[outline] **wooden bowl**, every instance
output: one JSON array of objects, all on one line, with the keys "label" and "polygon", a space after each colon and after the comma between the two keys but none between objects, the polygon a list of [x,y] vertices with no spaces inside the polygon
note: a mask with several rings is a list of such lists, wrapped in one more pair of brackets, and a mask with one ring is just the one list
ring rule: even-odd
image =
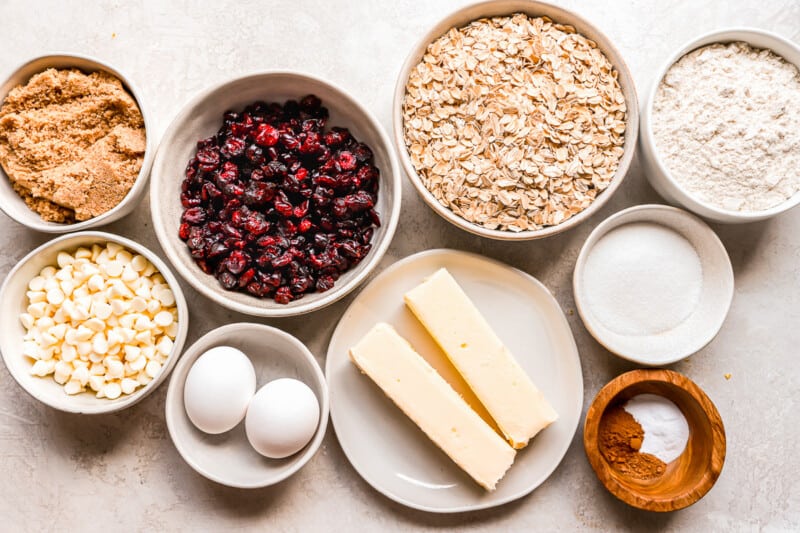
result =
[{"label": "wooden bowl", "polygon": [[[668,512],[688,507],[700,499],[711,489],[721,472],[724,461],[726,446],[725,432],[721,418],[714,404],[698,386],[685,376],[670,370],[639,369],[628,372],[617,377],[600,390],[587,412],[584,429],[584,445],[587,457],[598,478],[611,493],[623,502],[640,509],[659,512]],[[610,407],[623,404],[632,397],[645,393],[660,395],[674,402],[681,410],[688,423],[690,432],[686,448],[680,457],[668,464],[664,474],[654,479],[646,480],[635,479],[622,473],[606,460],[599,448],[598,430],[601,420]]]}]

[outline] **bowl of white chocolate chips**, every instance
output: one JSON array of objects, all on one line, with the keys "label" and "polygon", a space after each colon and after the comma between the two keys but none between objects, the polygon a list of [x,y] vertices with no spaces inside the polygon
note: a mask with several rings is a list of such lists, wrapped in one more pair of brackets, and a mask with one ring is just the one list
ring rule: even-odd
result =
[{"label": "bowl of white chocolate chips", "polygon": [[188,310],[180,285],[163,261],[145,247],[122,237],[102,232],[82,232],[57,238],[32,251],[9,273],[0,291],[0,348],[4,362],[15,380],[32,396],[53,408],[69,412],[93,414],[117,411],[140,401],[166,379],[180,354],[188,329]]}]

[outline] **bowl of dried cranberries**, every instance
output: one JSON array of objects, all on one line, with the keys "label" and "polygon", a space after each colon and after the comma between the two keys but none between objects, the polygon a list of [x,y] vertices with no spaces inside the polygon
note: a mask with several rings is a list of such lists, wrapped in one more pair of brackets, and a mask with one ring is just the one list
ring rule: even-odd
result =
[{"label": "bowl of dried cranberries", "polygon": [[151,176],[151,209],[156,235],[176,270],[199,292],[229,309],[256,316],[287,316],[303,314],[331,304],[358,286],[382,258],[392,239],[398,221],[401,192],[399,169],[389,138],[373,116],[342,89],[312,76],[288,72],[266,72],[232,80],[207,90],[186,105],[167,130],[156,155]]}]

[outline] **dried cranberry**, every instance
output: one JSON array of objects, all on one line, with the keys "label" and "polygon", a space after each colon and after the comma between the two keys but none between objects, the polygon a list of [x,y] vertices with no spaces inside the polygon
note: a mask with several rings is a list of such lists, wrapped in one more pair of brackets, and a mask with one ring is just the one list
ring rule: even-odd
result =
[{"label": "dried cranberry", "polygon": [[236,137],[229,137],[220,149],[220,154],[224,157],[231,159],[242,155],[244,152],[246,144],[243,139]]},{"label": "dried cranberry", "polygon": [[244,252],[237,250],[231,253],[225,261],[225,266],[230,273],[235,274],[239,274],[243,272],[249,263],[249,259]]},{"label": "dried cranberry", "polygon": [[206,218],[206,214],[202,207],[191,207],[193,208],[186,209],[183,213],[181,220],[192,225],[198,225],[204,222]]},{"label": "dried cranberry", "polygon": [[217,169],[220,162],[220,154],[218,150],[208,148],[210,149],[204,149],[199,151],[196,156],[200,170],[207,172],[211,172]]},{"label": "dried cranberry", "polygon": [[278,143],[280,137],[280,133],[276,128],[269,124],[262,124],[257,127],[255,141],[259,145],[265,147],[271,147]]},{"label": "dried cranberry", "polygon": [[317,96],[309,95],[297,101],[288,101],[284,104],[255,102],[240,113],[229,111],[224,114],[223,125],[217,133],[198,142],[196,154],[189,160],[181,187],[180,201],[183,209],[178,233],[202,271],[216,276],[223,287],[286,304],[309,292],[330,290],[343,272],[357,264],[369,253],[375,229],[381,223],[375,207],[378,192],[379,172],[372,164],[374,154],[368,146],[355,140],[347,129],[335,127],[325,131],[328,113]]},{"label": "dried cranberry", "polygon": [[283,304],[287,304],[291,302],[294,298],[289,287],[283,286],[277,289],[275,293],[274,300],[278,303]]},{"label": "dried cranberry", "polygon": [[179,229],[179,238],[184,241],[188,239],[189,235],[189,230],[190,226],[188,223],[184,222],[180,224]]},{"label": "dried cranberry", "polygon": [[357,164],[357,160],[353,153],[346,151],[341,151],[336,158],[336,162],[341,170],[346,171],[355,169]]}]

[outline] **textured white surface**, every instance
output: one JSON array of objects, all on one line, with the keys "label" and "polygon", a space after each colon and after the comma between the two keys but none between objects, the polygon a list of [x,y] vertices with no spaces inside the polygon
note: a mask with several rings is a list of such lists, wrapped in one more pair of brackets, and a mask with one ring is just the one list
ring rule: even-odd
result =
[{"label": "textured white surface", "polygon": [[[771,220],[742,226],[714,226],[730,253],[738,285],[730,313],[717,339],[687,361],[670,366],[694,379],[715,402],[725,422],[728,438],[727,462],[718,483],[704,499],[685,510],[665,516],[636,511],[615,500],[597,481],[583,453],[580,432],[557,472],[530,496],[501,508],[466,515],[438,516],[408,510],[387,500],[362,481],[346,461],[331,429],[318,454],[296,476],[277,486],[254,491],[227,489],[204,479],[183,463],[166,435],[163,410],[166,386],[129,410],[114,415],[85,417],[54,412],[25,395],[2,367],[0,371],[0,530],[52,531],[112,528],[122,530],[219,530],[229,528],[278,531],[424,529],[450,528],[553,531],[558,530],[796,530],[800,528],[800,460],[795,443],[800,439],[795,407],[800,399],[800,374],[796,356],[800,338],[800,209]],[[417,0],[270,2],[222,0],[198,8],[196,2],[77,2],[0,0],[3,50],[0,72],[6,73],[26,59],[53,49],[85,52],[111,62],[136,80],[153,114],[157,135],[190,96],[210,85],[244,73],[270,68],[301,68],[337,82],[368,106],[389,130],[392,87],[407,50],[426,29],[462,2]],[[381,266],[419,250],[444,246],[483,253],[531,273],[548,286],[566,310],[582,356],[586,406],[604,383],[633,366],[604,351],[585,331],[574,309],[570,279],[580,244],[603,218],[629,205],[659,201],[635,164],[622,188],[594,219],[562,235],[531,243],[488,242],[453,228],[420,201],[409,183],[404,183],[404,204],[397,236]],[[660,63],[684,41],[715,28],[740,25],[760,26],[800,42],[800,4],[792,0],[674,2],[566,0],[560,3],[597,23],[622,50],[643,94]],[[268,321],[303,339],[321,362],[332,328],[353,296],[308,317]],[[26,252],[47,239],[0,216],[0,275],[4,275]],[[211,304],[185,286],[193,314],[189,342],[217,325],[244,318]],[[146,199],[135,213],[108,228],[157,248]]]}]

